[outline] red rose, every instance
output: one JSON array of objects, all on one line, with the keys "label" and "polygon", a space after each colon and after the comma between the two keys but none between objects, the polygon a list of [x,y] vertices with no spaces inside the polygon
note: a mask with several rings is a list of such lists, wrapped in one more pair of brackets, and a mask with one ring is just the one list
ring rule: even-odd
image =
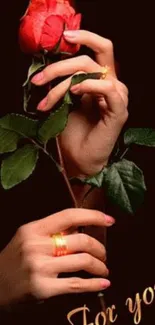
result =
[{"label": "red rose", "polygon": [[59,52],[67,52],[72,54],[76,53],[79,49],[79,45],[73,45],[69,43],[65,40],[63,36],[63,32],[65,29],[76,30],[80,28],[81,14],[77,14],[72,6],[70,0],[31,0],[28,8],[25,15],[22,17],[21,22],[19,33],[19,38],[21,47],[24,52],[31,53],[37,53],[43,50],[51,51],[55,49],[58,44],[59,46]]}]

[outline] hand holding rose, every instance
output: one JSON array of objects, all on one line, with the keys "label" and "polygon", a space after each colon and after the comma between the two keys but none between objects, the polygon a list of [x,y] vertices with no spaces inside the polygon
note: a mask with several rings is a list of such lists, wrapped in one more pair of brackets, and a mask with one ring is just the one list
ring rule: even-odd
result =
[{"label": "hand holding rose", "polygon": [[[128,115],[127,107],[128,103],[128,91],[125,85],[117,79],[115,69],[113,47],[111,41],[87,31],[81,30],[79,31],[65,31],[64,36],[67,41],[72,44],[76,44],[85,45],[95,51],[96,58],[96,62],[87,56],[81,56],[64,60],[53,64],[45,68],[43,71],[32,78],[32,82],[39,86],[43,85],[58,77],[70,75],[83,71],[87,73],[90,72],[101,72],[103,65],[108,65],[110,69],[106,80],[87,80],[71,88],[71,90],[74,94],[82,96],[81,101],[81,106],[70,114],[67,126],[60,137],[60,141],[62,149],[66,162],[66,167],[71,176],[82,176],[91,175],[97,173],[107,164],[108,160],[123,126],[127,119]],[[50,91],[47,96],[38,106],[38,110],[45,111],[50,110],[65,94],[70,85],[71,77],[62,82]]]},{"label": "hand holding rose", "polygon": [[110,69],[106,80],[87,80],[71,88],[71,91],[76,95],[81,95],[81,103],[80,108],[70,114],[68,124],[64,131],[60,136],[60,143],[69,176],[79,176],[83,177],[95,174],[107,165],[109,157],[112,151],[123,126],[128,116],[127,108],[128,102],[128,91],[125,85],[118,80],[116,75],[113,48],[111,41],[90,32],[82,30],[76,30],[80,28],[81,15],[76,13],[69,0],[31,0],[30,4],[26,13],[22,19],[19,36],[21,45],[24,51],[34,54],[38,54],[45,50],[51,52],[68,52],[72,54],[76,53],[81,44],[90,48],[95,52],[96,58],[96,62],[87,56],[83,56],[67,59],[53,64],[47,67],[40,73],[34,76],[31,81],[36,85],[41,86],[58,77],[70,76],[64,81],[51,90],[46,98],[44,98],[38,106],[39,110],[46,111],[50,109],[64,96],[70,85],[71,77],[73,74],[81,72],[101,72],[103,66],[108,65]]}]

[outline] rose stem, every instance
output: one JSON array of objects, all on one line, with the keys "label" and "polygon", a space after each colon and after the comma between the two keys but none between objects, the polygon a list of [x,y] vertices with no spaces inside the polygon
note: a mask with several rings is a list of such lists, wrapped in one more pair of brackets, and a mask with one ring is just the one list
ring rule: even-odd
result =
[{"label": "rose stem", "polygon": [[[67,174],[65,167],[63,158],[61,149],[58,136],[56,138],[56,145],[59,158],[60,168],[61,166],[61,172],[63,176],[65,182],[69,192],[72,199],[74,208],[78,208],[78,203],[75,196],[73,191],[69,180]],[[52,90],[51,89],[51,84],[49,81],[48,86],[48,91]],[[47,58],[47,65],[51,64],[50,63],[50,62]]]},{"label": "rose stem", "polygon": [[60,138],[56,137],[56,143],[59,159],[60,164],[61,168],[61,172],[63,176],[69,192],[70,194],[75,208],[78,208],[78,203],[75,196],[73,191],[69,180],[67,175],[65,167],[63,158],[61,149],[59,141],[59,139]]}]

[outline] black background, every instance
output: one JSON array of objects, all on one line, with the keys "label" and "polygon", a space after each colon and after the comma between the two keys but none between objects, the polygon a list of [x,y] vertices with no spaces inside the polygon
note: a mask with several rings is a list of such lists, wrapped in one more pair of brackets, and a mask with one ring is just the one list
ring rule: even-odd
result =
[{"label": "black background", "polygon": [[[153,9],[148,1],[143,3],[139,1],[134,2],[128,1],[121,2],[117,1],[82,1],[77,1],[77,6],[83,14],[83,27],[111,39],[114,44],[116,58],[120,66],[120,78],[128,86],[130,95],[129,110],[129,120],[126,126],[155,127],[154,106],[154,25]],[[132,318],[124,307],[124,303],[127,297],[133,297],[138,292],[142,293],[146,287],[153,287],[155,282],[154,249],[154,211],[155,149],[134,148],[133,154],[128,157],[132,159],[144,170],[148,191],[143,205],[134,217],[118,214],[116,225],[109,231],[108,244],[109,267],[111,271],[110,277],[112,282],[112,288],[107,291],[107,301],[109,305],[116,304],[119,314],[118,325],[133,324]],[[0,38],[1,50],[1,62],[0,115],[10,112],[21,111],[22,96],[21,85],[24,79],[29,60],[20,52],[17,35],[19,20],[27,5],[28,1],[11,0],[7,2],[2,2],[0,6],[1,18]],[[14,190],[4,194],[2,189],[0,190],[1,198],[1,214],[0,218],[1,232],[1,248],[5,245],[19,225],[34,218],[51,213],[51,205],[54,197],[57,206],[55,211],[65,207],[64,201],[56,198],[59,191],[53,191],[53,183],[56,190],[57,186],[56,178],[52,184],[46,181],[46,174],[39,175],[37,188],[33,181],[29,180],[26,187]],[[150,307],[143,307],[143,318],[141,324],[154,324],[155,318],[154,304]],[[42,206],[38,205],[38,201],[43,201]],[[45,186],[47,194],[45,198],[44,191]]]}]

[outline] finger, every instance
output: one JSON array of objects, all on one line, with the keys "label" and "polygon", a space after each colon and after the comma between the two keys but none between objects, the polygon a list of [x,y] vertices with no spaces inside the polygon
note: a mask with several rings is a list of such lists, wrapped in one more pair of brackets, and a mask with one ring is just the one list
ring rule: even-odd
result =
[{"label": "finger", "polygon": [[106,289],[111,285],[110,281],[106,279],[102,278],[84,279],[76,277],[66,278],[57,279],[45,278],[40,277],[40,282],[38,278],[37,283],[37,285],[40,285],[40,287],[44,286],[44,296],[40,296],[39,298],[42,299],[64,294],[76,293],[91,292],[95,292]]},{"label": "finger", "polygon": [[36,231],[41,234],[44,235],[52,235],[56,233],[61,232],[71,227],[76,227],[89,225],[102,226],[102,227],[107,226],[112,226],[115,222],[115,220],[111,217],[101,212],[96,210],[80,209],[67,209],[62,211],[42,219],[33,223],[33,227],[35,227]]},{"label": "finger", "polygon": [[63,97],[69,88],[70,86],[71,81],[71,77],[70,77],[59,84],[51,90],[50,91],[46,97],[39,103],[37,109],[41,111],[47,111],[51,109],[52,109],[57,102]]},{"label": "finger", "polygon": [[125,84],[124,85],[121,81],[117,80],[116,79],[111,77],[111,81],[112,79],[114,83],[115,81],[116,88],[118,92],[121,96],[124,102],[125,106],[129,105],[128,104],[128,99],[129,93],[128,89]]},{"label": "finger", "polygon": [[[105,97],[108,104],[108,110],[114,113],[117,118],[121,117],[121,118],[126,114],[127,106],[127,101],[125,106],[124,102],[120,94],[117,90],[116,84],[117,83],[112,80],[87,80],[83,82],[72,87],[71,90],[74,94],[81,95],[85,93],[92,94],[96,96],[99,100],[100,104],[100,107],[105,109]],[[103,101],[103,106],[102,103],[102,99]],[[102,110],[101,113],[102,115]]]},{"label": "finger", "polygon": [[34,83],[39,86],[39,85],[43,85],[52,80],[58,77],[64,77],[62,76],[72,75],[77,72],[83,70],[81,71],[88,72],[101,72],[101,68],[96,62],[92,60],[89,56],[84,55],[74,58],[72,58],[60,61],[52,64],[48,66],[41,72],[35,75],[31,80],[32,83]]},{"label": "finger", "polygon": [[[106,261],[106,251],[104,246],[97,240],[92,237],[85,234],[76,234],[72,235],[64,236],[64,239],[66,243],[67,249],[67,254],[71,254],[79,252],[83,252],[88,253],[102,261]],[[47,239],[47,237],[45,238],[39,238],[39,240],[34,239],[26,241],[26,242],[22,248],[24,252],[28,255],[32,254],[39,255],[54,256],[55,254],[55,243],[52,237]]]},{"label": "finger", "polygon": [[102,37],[89,31],[83,30],[79,30],[77,31],[64,31],[64,36],[66,40],[73,44],[77,44],[85,45],[90,48],[95,52],[97,62],[102,66],[107,65],[111,68],[111,72],[116,76],[115,69],[113,46],[112,42],[108,39]]},{"label": "finger", "polygon": [[[52,88],[46,97],[38,104],[37,109],[41,111],[47,111],[53,108],[56,103],[64,96],[70,87],[72,77],[70,77],[68,78],[53,88]],[[77,74],[85,73],[86,72],[80,71]]]},{"label": "finger", "polygon": [[[62,82],[52,89],[50,91],[46,97],[39,103],[37,109],[41,111],[47,111],[53,108],[56,103],[63,97],[69,88],[70,86],[71,81],[71,77]],[[122,98],[125,104],[127,102],[128,96],[128,92],[127,88],[124,84],[117,80],[116,87]]]},{"label": "finger", "polygon": [[78,253],[80,254],[75,254],[67,255],[59,257],[51,257],[43,259],[41,263],[43,265],[41,266],[40,267],[40,273],[44,276],[51,276],[54,274],[73,272],[84,271],[95,275],[107,277],[109,274],[109,272],[105,264],[98,259],[87,253]]},{"label": "finger", "polygon": [[[67,253],[70,254],[76,253],[79,252],[84,252],[90,254],[95,257],[101,260],[101,261],[105,261],[106,259],[106,252],[105,248],[99,241],[92,237],[86,234],[82,233],[78,234],[80,233],[72,235],[64,236],[64,238],[66,241],[67,249]],[[53,242],[53,244],[55,250],[55,246]]]},{"label": "finger", "polygon": [[[102,261],[106,261],[106,251],[104,246],[97,240],[92,237],[87,235],[88,234],[79,233],[81,234],[76,234],[72,235],[64,236],[64,239],[66,243],[67,249],[67,254],[71,254],[79,252],[84,252],[88,253]],[[42,254],[50,256],[55,255],[55,241],[51,238],[42,238],[38,240],[30,240],[25,244],[24,251],[28,254]]]}]

